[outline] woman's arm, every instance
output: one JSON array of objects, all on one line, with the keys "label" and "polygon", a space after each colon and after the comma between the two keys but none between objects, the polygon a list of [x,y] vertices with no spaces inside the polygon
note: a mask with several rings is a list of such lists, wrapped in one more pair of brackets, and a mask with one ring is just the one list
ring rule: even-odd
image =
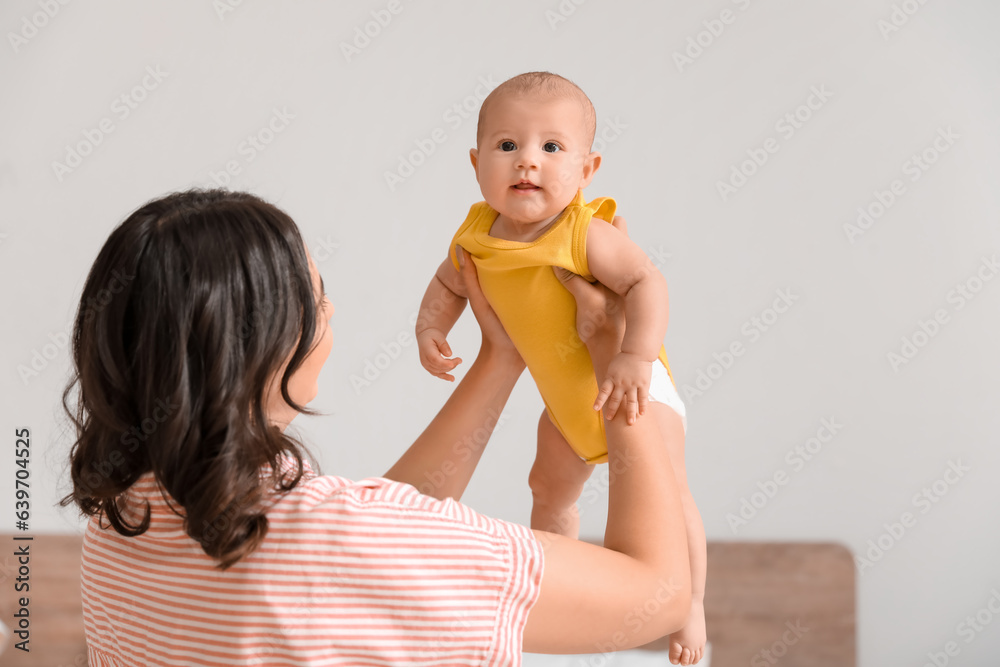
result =
[{"label": "woman's arm", "polygon": [[461,273],[470,304],[479,323],[483,336],[481,348],[475,361],[452,395],[429,425],[384,477],[411,484],[424,494],[441,499],[449,497],[459,500],[467,486],[510,394],[525,365],[480,290],[475,265],[463,249],[462,254],[463,268]]},{"label": "woman's arm", "polygon": [[[609,505],[604,547],[537,530],[535,534],[544,548],[545,564],[539,597],[529,614],[523,637],[524,651],[544,653],[589,653],[615,651],[639,646],[685,626],[691,605],[691,575],[682,501],[671,462],[654,420],[645,419],[627,426],[624,411],[619,411],[613,419],[605,422],[609,457]],[[599,327],[596,333],[585,340],[599,380],[604,376],[610,359],[620,351],[625,327],[621,299],[601,285],[591,285],[578,276],[560,276],[577,301],[577,327],[580,332]]]}]

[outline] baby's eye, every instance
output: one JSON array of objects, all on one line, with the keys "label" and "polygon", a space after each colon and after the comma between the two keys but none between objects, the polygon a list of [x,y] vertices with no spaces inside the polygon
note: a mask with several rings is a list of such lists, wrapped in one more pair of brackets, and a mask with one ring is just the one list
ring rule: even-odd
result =
[{"label": "baby's eye", "polygon": [[501,150],[508,152],[516,149],[516,145],[512,141],[506,140],[508,141],[503,141],[500,145]]},{"label": "baby's eye", "polygon": [[553,142],[546,142],[543,147],[543,150],[552,153],[557,152],[562,149],[557,143]]}]

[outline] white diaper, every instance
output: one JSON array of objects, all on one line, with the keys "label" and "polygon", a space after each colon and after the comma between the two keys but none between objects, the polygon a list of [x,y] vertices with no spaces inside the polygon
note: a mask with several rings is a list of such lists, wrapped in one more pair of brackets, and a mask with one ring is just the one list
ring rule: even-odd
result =
[{"label": "white diaper", "polygon": [[680,415],[685,434],[687,429],[685,406],[680,397],[665,367],[660,361],[656,360],[652,364],[652,371],[649,392],[649,400],[664,404],[671,408]]}]

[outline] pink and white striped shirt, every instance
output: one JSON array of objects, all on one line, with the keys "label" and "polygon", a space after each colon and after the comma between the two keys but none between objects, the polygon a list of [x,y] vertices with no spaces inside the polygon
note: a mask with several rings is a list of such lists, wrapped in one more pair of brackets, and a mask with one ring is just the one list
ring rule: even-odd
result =
[{"label": "pink and white striped shirt", "polygon": [[521,637],[529,611],[538,598],[544,562],[542,547],[527,527],[485,516],[450,498],[441,501],[419,493],[413,486],[378,477],[356,481],[334,476],[316,476],[309,467],[301,483],[268,510],[269,530],[259,549],[223,573],[183,530],[182,519],[167,506],[149,472],[129,490],[129,499],[149,501],[152,521],[146,533],[129,539],[91,519],[84,540],[81,579],[89,663],[93,667],[279,665],[428,665],[521,665]]}]

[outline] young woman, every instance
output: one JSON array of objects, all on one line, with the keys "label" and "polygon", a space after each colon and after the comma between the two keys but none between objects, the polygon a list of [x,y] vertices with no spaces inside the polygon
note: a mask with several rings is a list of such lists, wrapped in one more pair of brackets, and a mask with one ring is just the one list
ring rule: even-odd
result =
[{"label": "young woman", "polygon": [[[86,279],[72,335],[75,373],[62,398],[78,432],[71,454],[72,493],[65,498],[91,517],[84,539],[82,586],[90,665],[517,665],[522,651],[550,653],[597,652],[635,647],[681,628],[690,608],[690,573],[682,504],[672,462],[651,419],[626,427],[624,409],[607,424],[611,478],[604,548],[483,516],[459,502],[483,450],[464,446],[469,437],[487,438],[524,365],[481,293],[472,261],[463,262],[462,276],[484,336],[478,357],[435,419],[384,476],[355,481],[313,472],[301,442],[283,431],[317,394],[317,377],[332,347],[331,304],[295,223],[281,210],[249,193],[192,190],[147,202],[111,232]],[[562,278],[578,301],[578,329],[596,332],[585,341],[600,379],[621,344],[624,310],[611,292],[570,275]],[[67,400],[79,383],[75,411]]]}]

